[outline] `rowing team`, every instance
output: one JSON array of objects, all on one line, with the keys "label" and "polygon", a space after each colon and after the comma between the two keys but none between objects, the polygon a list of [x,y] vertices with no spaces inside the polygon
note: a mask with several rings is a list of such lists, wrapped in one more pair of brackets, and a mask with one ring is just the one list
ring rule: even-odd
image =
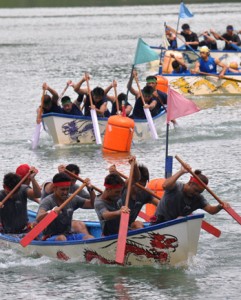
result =
[{"label": "rowing team", "polygon": [[[90,116],[90,110],[95,109],[98,117],[107,117],[121,113],[132,118],[144,119],[146,118],[143,107],[150,109],[152,117],[157,115],[164,109],[164,106],[167,102],[167,94],[157,89],[157,80],[156,76],[148,76],[146,79],[146,86],[141,90],[137,90],[132,87],[133,76],[128,83],[128,90],[134,95],[136,100],[134,107],[127,101],[127,94],[121,93],[117,96],[116,90],[117,82],[113,81],[105,90],[100,87],[95,87],[91,92],[89,88],[89,75],[85,75],[80,81],[75,84],[70,80],[67,83],[66,87],[61,95],[60,95],[46,83],[43,84],[43,100],[41,106],[38,110],[38,114],[37,123],[40,123],[42,114],[51,113],[58,113],[70,115],[86,116]],[[76,100],[72,102],[69,96],[64,96],[65,92],[70,85],[78,95]],[[115,91],[115,96],[109,96],[108,93],[113,87]],[[111,113],[108,109],[107,104],[109,100],[112,104]],[[87,88],[82,88],[83,82],[87,82]],[[47,90],[51,95],[44,94]],[[58,105],[60,99],[62,106]],[[132,74],[136,75],[135,70]]]},{"label": "rowing team", "polygon": [[[218,59],[217,58],[213,58],[210,54],[210,49],[206,46],[202,46],[200,49],[200,54],[198,59],[195,63],[195,64],[194,68],[189,70],[186,63],[184,61],[182,57],[180,57],[180,54],[176,55],[174,53],[170,53],[170,58],[174,59],[172,62],[172,70],[173,68],[172,74],[181,74],[185,75],[192,74],[214,75],[218,76],[217,75],[221,78],[223,78],[225,74],[232,74],[241,73],[241,68],[240,70],[237,62],[233,61],[229,64],[229,66],[224,63]],[[220,67],[220,71],[219,74],[217,72],[217,67]]]},{"label": "rowing team", "polygon": [[[20,166],[16,169],[16,173],[9,173],[4,176],[3,183],[3,190],[0,191],[0,212],[2,232],[8,234],[20,234],[27,232],[48,215],[50,211],[54,210],[58,216],[44,229],[43,234],[37,239],[56,241],[90,239],[94,237],[89,233],[84,223],[78,220],[73,220],[73,212],[79,208],[86,209],[95,209],[101,225],[103,236],[106,236],[118,233],[121,213],[129,213],[129,230],[134,230],[144,227],[143,223],[137,219],[138,215],[145,204],[152,203],[157,206],[155,214],[151,219],[151,224],[154,224],[174,219],[180,216],[186,216],[190,214],[195,210],[200,208],[211,214],[216,214],[224,207],[229,207],[228,203],[224,202],[220,205],[213,206],[209,204],[202,194],[204,190],[203,186],[195,177],[191,177],[187,183],[183,183],[178,180],[183,174],[187,173],[187,169],[183,167],[175,174],[164,181],[163,185],[164,195],[160,201],[155,198],[152,192],[145,187],[149,179],[149,172],[146,166],[138,164],[135,157],[133,156],[129,158],[129,162],[132,166],[131,178],[129,178],[119,172],[113,164],[109,169],[109,173],[104,180],[104,191],[93,186],[88,178],[84,180],[79,177],[80,170],[78,166],[74,164],[64,165],[59,166],[57,174],[50,180],[45,181],[41,189],[35,178],[38,172],[37,169],[26,164]],[[39,208],[37,214],[36,221],[32,223],[28,223],[27,206],[27,199],[35,201],[39,203]],[[202,174],[198,169],[194,173],[206,184],[208,184],[208,178]],[[78,191],[78,195],[74,196],[72,200],[68,202],[70,195]],[[75,180],[85,182],[80,188]],[[128,206],[126,206],[127,193],[129,198]],[[122,178],[126,178],[125,182]],[[97,196],[95,190],[98,192]]]}]

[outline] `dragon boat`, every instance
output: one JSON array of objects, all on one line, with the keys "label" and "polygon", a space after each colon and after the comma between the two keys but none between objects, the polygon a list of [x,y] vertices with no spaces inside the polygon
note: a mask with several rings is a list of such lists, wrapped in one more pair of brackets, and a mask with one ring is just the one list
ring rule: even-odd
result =
[{"label": "dragon boat", "polygon": [[[201,226],[204,214],[196,214],[185,217],[181,217],[174,220],[155,225],[151,225],[146,222],[143,229],[129,231],[127,236],[124,265],[129,266],[162,266],[167,265],[171,266],[184,265],[197,253],[197,250]],[[20,241],[24,234],[6,234],[0,233],[0,242],[1,246],[8,247],[28,255],[46,256],[52,258],[71,261],[75,261],[80,263],[103,264],[116,265],[115,258],[118,235],[113,235],[105,237],[101,236],[101,228],[99,222],[86,221],[85,223],[89,231],[94,237],[94,239],[69,241],[48,241],[34,240],[25,248],[21,246]],[[36,213],[32,211],[28,211],[29,219],[31,222],[35,219]]]},{"label": "dragon boat", "polygon": [[[63,114],[49,113],[42,116],[44,128],[48,133],[52,137],[54,144],[59,144],[63,145],[72,144],[95,144],[95,138],[92,120],[91,121],[91,117],[79,116],[74,116]],[[143,141],[147,140],[152,139],[151,132],[147,120],[139,119],[135,119],[134,135],[133,136],[134,141]],[[161,129],[165,122],[165,110],[163,110],[157,116],[153,117],[153,121],[158,133],[160,134]],[[98,122],[101,136],[103,139],[108,119],[109,118],[98,118]]]},{"label": "dragon boat", "polygon": [[[164,48],[160,47],[151,46],[151,48],[157,52],[160,56],[160,59],[164,59],[164,56],[169,53],[167,52],[170,51],[176,51],[174,52],[180,55],[178,56],[183,56],[184,59],[187,64],[192,65],[195,63],[200,55],[198,50],[192,50],[194,51],[182,49],[168,50]],[[241,57],[241,51],[231,50],[210,50],[210,55],[214,58],[216,58],[223,62],[223,63],[228,64],[233,61],[239,61],[240,63]],[[158,65],[160,61],[155,61],[154,65],[155,64]]]},{"label": "dragon boat", "polygon": [[168,81],[171,88],[181,94],[186,95],[202,96],[211,95],[240,95],[241,91],[241,74],[234,73],[226,75],[221,79],[215,74],[208,75],[194,74],[187,74],[189,75],[181,74],[162,74]]}]

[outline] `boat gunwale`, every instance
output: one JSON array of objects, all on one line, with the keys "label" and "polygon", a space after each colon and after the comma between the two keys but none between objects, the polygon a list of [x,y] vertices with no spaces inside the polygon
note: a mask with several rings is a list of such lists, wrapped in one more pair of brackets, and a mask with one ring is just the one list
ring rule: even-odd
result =
[{"label": "boat gunwale", "polygon": [[[127,232],[129,237],[141,234],[172,226],[178,224],[185,223],[191,220],[204,218],[204,213],[198,213],[194,214],[188,216],[182,217],[154,225],[150,225],[143,228]],[[39,241],[35,240],[30,243],[29,246],[53,246],[82,245],[90,244],[108,241],[114,241],[118,238],[118,234],[102,237],[86,240],[64,241]],[[18,237],[14,236],[14,237],[8,234],[0,233],[0,240],[4,240],[13,243],[19,243],[19,242],[23,236]],[[87,226],[92,224],[93,227],[98,224],[98,228],[100,223],[97,221],[84,221]],[[29,211],[29,215],[33,217],[36,216],[36,212]],[[148,222],[144,224],[149,224]]]},{"label": "boat gunwale", "polygon": [[[91,117],[90,116],[86,116],[70,115],[66,114],[54,113],[50,112],[52,113],[47,113],[42,115],[42,119],[44,119],[48,117],[59,117],[66,118],[77,119],[81,120],[92,121]],[[154,120],[164,115],[167,112],[164,110],[162,110],[159,114],[151,118]],[[147,123],[147,120],[145,119],[132,119],[137,123]],[[98,121],[108,121],[108,118],[104,117],[105,118],[98,118]]]}]

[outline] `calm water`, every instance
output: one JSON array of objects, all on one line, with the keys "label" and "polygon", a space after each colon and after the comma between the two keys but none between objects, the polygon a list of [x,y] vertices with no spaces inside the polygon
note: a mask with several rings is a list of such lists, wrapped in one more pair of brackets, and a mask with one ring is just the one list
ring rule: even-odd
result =
[{"label": "calm water", "polygon": [[[1,104],[0,108],[1,120],[0,142],[1,164],[0,177],[16,168],[20,163],[28,163],[35,166],[39,169],[38,179],[40,183],[56,173],[57,166],[61,163],[75,163],[80,166],[83,177],[90,177],[93,183],[101,188],[109,165],[115,163],[121,171],[128,172],[129,167],[125,155],[104,157],[98,146],[73,147],[54,147],[50,139],[44,131],[41,136],[40,147],[36,152],[31,151],[29,142],[35,126],[35,112],[41,97],[41,85],[45,81],[58,91],[62,91],[68,79],[78,81],[86,70],[92,74],[91,87],[98,85],[105,87],[115,78],[118,82],[118,92],[125,92],[138,38],[142,37],[150,45],[160,45],[164,22],[176,26],[178,6],[139,6],[137,7],[38,9],[13,9],[0,10],[0,83]],[[241,227],[225,211],[216,216],[206,216],[207,220],[222,231],[221,237],[217,239],[202,231],[197,256],[184,268],[176,268],[154,269],[89,266],[61,262],[45,258],[25,257],[11,250],[0,248],[0,289],[1,299],[86,299],[240,299],[241,266],[240,239]],[[219,197],[230,202],[234,209],[241,214],[240,192],[241,186],[240,136],[241,120],[241,103],[239,97],[227,97],[194,98],[195,102],[203,109],[200,113],[179,119],[179,127],[175,130],[171,127],[169,151],[172,155],[178,154],[194,168],[201,168],[210,178],[210,186]],[[196,17],[188,20],[193,30],[199,33],[206,29],[215,28],[221,33],[230,22],[239,30],[240,4],[190,5]],[[132,149],[139,162],[146,164],[150,168],[151,178],[163,177],[164,171],[165,137],[164,132],[160,140],[143,144],[135,144]],[[79,218],[97,220],[94,212],[80,211],[75,216]],[[140,76],[141,80],[145,78],[146,72],[142,66]],[[216,203],[212,197],[205,193],[210,203]],[[175,160],[174,171],[181,167]],[[67,91],[68,96],[75,97],[73,91]],[[36,204],[30,204],[30,208],[37,210]],[[183,181],[187,180],[189,176],[183,176]]]}]

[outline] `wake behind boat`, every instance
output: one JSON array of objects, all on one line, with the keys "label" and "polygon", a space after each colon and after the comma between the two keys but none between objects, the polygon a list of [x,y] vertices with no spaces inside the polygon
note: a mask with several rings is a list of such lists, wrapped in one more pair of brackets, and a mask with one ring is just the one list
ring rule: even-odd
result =
[{"label": "wake behind boat", "polygon": [[[158,266],[167,265],[174,266],[178,264],[186,264],[188,259],[196,255],[202,220],[204,216],[203,214],[196,214],[151,226],[146,222],[144,229],[134,230],[128,232],[126,247],[124,264],[130,266]],[[95,238],[87,240],[63,241],[59,242],[35,240],[30,243],[27,247],[23,248],[19,243],[23,235],[6,234],[0,233],[0,240],[1,244],[11,248],[22,252],[27,255],[37,254],[37,255],[60,259],[77,261],[81,263],[106,264],[116,265],[115,258],[118,235],[113,235],[106,237],[101,237],[101,228],[99,222],[94,222],[86,221],[87,228]],[[29,220],[32,221],[36,218],[36,212],[28,211]]]},{"label": "wake behind boat", "polygon": [[[49,113],[42,116],[44,128],[49,134],[52,137],[54,144],[61,144],[65,145],[70,144],[91,144],[95,143],[95,137],[93,129],[93,125],[91,117],[79,116],[74,116],[63,114]],[[134,141],[146,141],[152,139],[152,136],[148,124],[147,120],[143,119],[134,119],[135,123],[134,134]],[[165,116],[165,111],[163,110],[157,116],[153,117],[153,121],[156,128],[159,134],[160,134],[162,126],[164,125],[166,119]],[[109,118],[98,118],[98,122],[101,136],[104,137],[107,122]]]}]

